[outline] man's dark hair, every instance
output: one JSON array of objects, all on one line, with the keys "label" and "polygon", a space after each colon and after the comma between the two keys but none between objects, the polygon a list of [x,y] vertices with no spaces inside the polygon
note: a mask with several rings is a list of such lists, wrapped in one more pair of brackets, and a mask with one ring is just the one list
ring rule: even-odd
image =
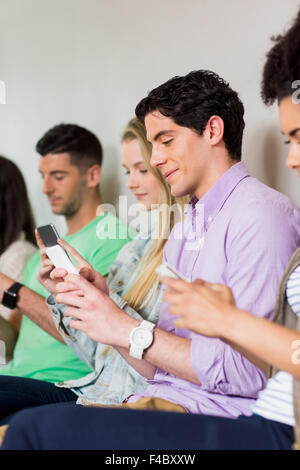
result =
[{"label": "man's dark hair", "polygon": [[242,143],[243,132],[245,125],[243,117],[244,113],[244,107],[236,92],[231,89],[228,84],[216,74],[210,71],[204,70],[194,71],[182,77],[177,76],[169,80],[165,83],[154,89],[138,104],[135,111],[138,118],[143,121],[147,114],[157,110],[163,115],[172,118],[175,123],[181,126],[189,128],[202,135],[207,123],[211,116],[216,115],[222,118],[224,122],[224,140],[228,153],[233,160],[240,160]]},{"label": "man's dark hair", "polygon": [[261,91],[261,95],[264,102],[267,106],[272,105],[276,99],[279,102],[284,98],[291,95],[296,91],[293,87],[293,82],[300,79],[300,9],[289,30],[283,35],[276,36],[271,38],[275,44],[267,54],[267,60],[264,67]]},{"label": "man's dark hair", "polygon": [[102,147],[98,138],[90,131],[84,128],[74,124],[60,124],[48,130],[40,140],[36,143],[36,150],[41,156],[45,156],[49,154],[68,153],[70,156],[71,165],[72,164],[85,170],[95,164],[101,166],[102,162]]}]

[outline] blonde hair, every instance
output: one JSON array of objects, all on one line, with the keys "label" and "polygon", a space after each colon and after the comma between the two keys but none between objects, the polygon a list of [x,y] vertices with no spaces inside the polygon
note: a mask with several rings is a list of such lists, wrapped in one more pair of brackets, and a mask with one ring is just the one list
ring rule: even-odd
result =
[{"label": "blonde hair", "polygon": [[158,180],[160,188],[158,210],[158,233],[144,256],[141,259],[136,267],[137,273],[137,277],[134,283],[123,297],[131,307],[138,310],[145,306],[150,300],[157,290],[159,282],[159,278],[155,270],[162,263],[163,249],[169,235],[176,221],[176,214],[168,210],[172,205],[178,210],[180,219],[182,219],[183,215],[184,204],[188,201],[187,197],[181,198],[175,198],[171,193],[170,189],[160,171],[150,165],[152,146],[147,140],[145,126],[139,119],[133,118],[127,125],[122,136],[122,142],[130,141],[136,139],[138,142],[148,171]]}]

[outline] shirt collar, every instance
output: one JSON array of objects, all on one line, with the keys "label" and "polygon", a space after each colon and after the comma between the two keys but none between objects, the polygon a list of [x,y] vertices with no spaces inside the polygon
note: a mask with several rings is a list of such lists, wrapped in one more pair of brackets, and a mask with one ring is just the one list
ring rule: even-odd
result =
[{"label": "shirt collar", "polygon": [[203,210],[203,204],[205,208],[205,222],[210,223],[217,215],[235,188],[240,182],[243,179],[250,176],[250,175],[246,166],[243,162],[238,162],[225,172],[213,186],[198,200],[196,196],[192,197],[186,209],[185,214],[195,215],[200,214]]}]

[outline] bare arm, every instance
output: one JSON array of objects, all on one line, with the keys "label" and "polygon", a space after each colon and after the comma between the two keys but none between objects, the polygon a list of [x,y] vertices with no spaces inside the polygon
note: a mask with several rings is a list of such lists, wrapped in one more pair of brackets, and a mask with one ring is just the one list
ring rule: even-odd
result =
[{"label": "bare arm", "polygon": [[[154,340],[151,346],[146,351],[144,355],[144,359],[140,360],[132,358],[129,354],[129,341],[126,348],[117,347],[118,351],[122,354],[126,361],[142,375],[148,379],[153,379],[157,368],[158,367],[169,373],[193,383],[200,384],[200,383],[194,372],[190,357],[190,346],[191,340],[176,336],[158,328],[154,328]],[[132,326],[128,330],[128,336],[129,336]],[[141,322],[137,322],[137,326]]]},{"label": "bare arm", "polygon": [[[9,321],[16,328],[16,322],[20,324],[20,318],[22,313],[53,337],[64,344],[64,342],[56,327],[51,314],[45,302],[44,298],[25,286],[23,286],[19,291],[18,305],[19,313],[20,314],[16,315],[11,314]],[[53,269],[53,265],[46,255],[46,250],[38,233],[37,230],[35,231],[38,245],[40,248],[41,266],[38,275],[39,282],[51,293],[55,296],[55,289],[57,281],[50,278],[50,274]],[[16,281],[0,272],[0,298],[1,300],[4,292]]]},{"label": "bare arm", "polygon": [[268,365],[272,365],[279,369],[289,372],[296,378],[300,378],[300,333],[274,323],[266,319],[257,317],[236,307],[231,290],[226,286],[219,284],[212,284],[198,280],[193,283],[187,283],[183,281],[164,278],[163,282],[168,286],[164,299],[169,303],[169,312],[180,317],[173,323],[180,328],[188,328],[205,336],[218,337],[229,344],[263,370],[267,369]]},{"label": "bare arm", "polygon": [[[27,317],[52,336],[56,339],[63,343],[64,342],[61,336],[58,332],[55,326],[48,308],[45,303],[45,299],[31,290],[24,286],[19,290],[18,307],[22,313],[24,313]],[[0,274],[0,298],[2,299],[3,294],[5,290],[9,288],[15,281],[1,273]]]},{"label": "bare arm", "polygon": [[[73,318],[70,322],[70,327],[82,331],[95,341],[115,347],[132,366],[141,374],[147,378],[152,379],[158,366],[170,373],[194,383],[200,384],[193,370],[190,355],[190,340],[176,336],[159,328],[154,329],[154,340],[151,346],[147,349],[143,360],[138,360],[129,356],[129,335],[133,328],[139,326],[140,320],[134,319],[118,307],[110,297],[92,285],[85,279],[80,276],[68,275],[63,283],[57,284],[57,291],[64,292],[56,295],[57,302],[68,305],[64,316]],[[82,297],[65,291],[69,291],[77,289],[82,292]]]},{"label": "bare arm", "polygon": [[292,374],[295,378],[300,379],[300,332],[298,331],[289,329],[265,319],[259,318],[233,307],[231,312],[228,312],[228,317],[224,325],[223,334],[225,338],[238,347],[242,347],[245,352],[252,357],[256,357],[268,364]]},{"label": "bare arm", "polygon": [[[18,305],[19,314],[15,315],[11,315],[9,321],[15,328],[17,323],[20,323],[20,318],[22,313],[53,337],[64,344],[63,337],[59,334],[52,317],[43,297],[37,294],[24,285],[19,291]],[[41,266],[38,275],[39,282],[55,297],[56,291],[56,284],[63,279],[59,276],[51,278],[51,274],[53,270],[54,266],[47,256],[45,247],[37,231],[35,231],[38,245],[40,248]],[[105,280],[100,273],[95,272],[89,263],[84,260],[75,250],[62,240],[60,240],[60,244],[70,252],[78,262],[78,269],[89,281],[94,283],[97,287],[108,291]],[[16,281],[0,272],[0,298],[1,300],[4,292]],[[68,273],[63,269],[57,269],[56,272],[66,274]]]}]

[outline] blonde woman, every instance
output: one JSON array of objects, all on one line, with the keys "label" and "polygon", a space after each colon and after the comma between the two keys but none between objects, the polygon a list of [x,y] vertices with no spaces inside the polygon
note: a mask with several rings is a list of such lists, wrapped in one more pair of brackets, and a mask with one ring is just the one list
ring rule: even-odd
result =
[{"label": "blonde woman", "polygon": [[[134,240],[125,245],[112,265],[106,282],[80,255],[65,242],[61,241],[62,246],[73,256],[81,269],[80,273],[110,294],[111,299],[135,318],[157,322],[161,306],[162,294],[158,276],[155,270],[162,261],[163,247],[174,224],[176,216],[170,208],[177,207],[179,218],[182,213],[184,200],[177,201],[171,194],[169,187],[158,170],[150,166],[151,146],[147,140],[144,124],[135,118],[128,123],[122,137],[122,162],[127,178],[127,186],[133,193],[146,217],[139,233]],[[116,404],[121,402],[133,392],[143,391],[146,386],[146,380],[113,348],[96,342],[83,332],[73,328],[69,318],[64,316],[65,305],[56,305],[52,296],[48,301],[56,326],[71,349],[94,370],[91,374],[81,379],[61,383],[56,385],[72,390],[78,403]],[[39,276],[40,282],[55,296],[57,282],[68,273],[63,270],[55,269],[45,254],[40,240],[38,240],[41,248],[42,264]]]}]

